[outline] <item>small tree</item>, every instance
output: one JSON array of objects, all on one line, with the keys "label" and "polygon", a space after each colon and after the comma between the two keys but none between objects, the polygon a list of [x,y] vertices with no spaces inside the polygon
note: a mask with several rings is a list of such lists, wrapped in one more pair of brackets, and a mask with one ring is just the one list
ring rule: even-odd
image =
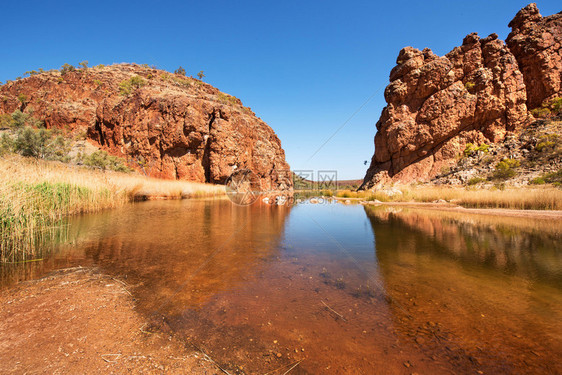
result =
[{"label": "small tree", "polygon": [[18,94],[17,98],[18,100],[21,104],[25,104],[26,103],[28,99],[26,95],[22,93]]},{"label": "small tree", "polygon": [[62,75],[65,75],[67,73],[75,70],[75,67],[67,63],[66,63],[61,67],[60,71]]},{"label": "small tree", "polygon": [[185,69],[181,66],[179,66],[179,68],[173,73],[178,74],[184,76],[186,75],[186,73]]},{"label": "small tree", "polygon": [[205,76],[204,71],[202,70],[198,73],[197,74],[198,77],[201,81]]},{"label": "small tree", "polygon": [[88,62],[89,61],[85,60],[79,63],[79,64],[83,69],[87,69],[88,67]]}]

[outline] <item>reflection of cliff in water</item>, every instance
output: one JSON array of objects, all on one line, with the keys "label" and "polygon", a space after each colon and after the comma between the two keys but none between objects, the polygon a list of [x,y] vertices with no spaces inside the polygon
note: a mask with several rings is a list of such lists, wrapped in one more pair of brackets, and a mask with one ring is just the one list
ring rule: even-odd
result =
[{"label": "reflection of cliff in water", "polygon": [[255,204],[251,206],[236,206],[227,201],[214,201],[194,200],[174,202],[148,202],[118,210],[79,218],[71,223],[71,228],[76,231],[80,250],[104,271],[126,279],[134,288],[143,309],[152,311],[163,307],[167,311],[200,305],[216,292],[231,288],[241,281],[252,277],[259,269],[259,265],[275,255],[284,229],[285,218],[291,208]]},{"label": "reflection of cliff in water", "polygon": [[[467,268],[477,266],[511,275],[516,275],[550,284],[556,287],[562,287],[562,227],[560,221],[554,221],[479,215],[468,215],[463,213],[387,208],[367,206],[365,209],[374,228],[380,229],[376,235],[377,249],[377,257],[381,260],[387,257],[398,257],[400,252],[411,251],[418,253],[428,252],[435,256],[450,258]],[[406,229],[410,232],[408,236],[404,236]]]},{"label": "reflection of cliff in water", "polygon": [[382,278],[391,301],[392,318],[398,334],[427,353],[434,361],[448,363],[471,372],[498,373],[560,373],[562,366],[556,359],[562,357],[562,253],[559,222],[497,217],[412,209],[397,209],[393,207],[366,207],[375,237],[376,253]]}]

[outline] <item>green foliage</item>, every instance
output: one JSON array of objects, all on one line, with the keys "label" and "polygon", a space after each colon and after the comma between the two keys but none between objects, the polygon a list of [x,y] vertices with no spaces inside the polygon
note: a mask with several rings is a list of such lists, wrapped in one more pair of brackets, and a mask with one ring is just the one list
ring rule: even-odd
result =
[{"label": "green foliage", "polygon": [[515,168],[520,167],[520,161],[513,159],[509,159],[505,158],[497,164],[493,173],[493,179],[503,180],[511,178],[515,176],[516,174]]},{"label": "green foliage", "polygon": [[66,63],[61,67],[60,72],[63,76],[64,75],[75,70],[75,67],[67,63]]},{"label": "green foliage", "polygon": [[26,103],[28,99],[26,95],[22,93],[19,93],[17,97],[18,101],[19,101],[23,104],[25,104]]},{"label": "green foliage", "polygon": [[70,143],[61,136],[54,136],[52,131],[45,129],[36,129],[26,126],[18,132],[13,143],[11,150],[23,156],[51,160],[56,160],[64,162],[70,161],[68,154],[70,150]]},{"label": "green foliage", "polygon": [[0,116],[0,128],[4,128],[17,129],[21,128],[25,126],[37,127],[41,127],[43,124],[43,122],[35,118],[30,114],[21,112],[20,110],[15,110],[11,115],[5,114]]},{"label": "green foliage", "polygon": [[204,71],[202,69],[201,71],[197,73],[198,78],[201,80],[205,77]]},{"label": "green foliage", "polygon": [[186,72],[184,68],[180,66],[178,66],[180,67],[173,72],[176,74],[178,74],[184,76],[186,75]]},{"label": "green foliage", "polygon": [[562,183],[562,169],[561,167],[558,171],[554,172],[548,173],[543,177],[545,181],[549,183],[558,184],[558,185]]},{"label": "green foliage", "polygon": [[103,170],[107,169],[120,172],[131,172],[131,169],[127,167],[123,159],[110,155],[106,152],[102,150],[99,150],[87,156],[83,156],[82,159],[83,164],[92,168],[99,168]]},{"label": "green foliage", "polygon": [[12,139],[7,133],[3,133],[1,137],[0,138],[0,156],[4,155],[4,154],[13,152],[14,144],[12,143],[14,143]]},{"label": "green foliage", "polygon": [[542,104],[542,106],[534,109],[531,111],[532,115],[536,118],[543,118],[541,119],[548,118],[555,116],[562,115],[562,97],[556,97]]},{"label": "green foliage", "polygon": [[83,69],[87,69],[88,67],[88,62],[89,61],[85,60],[79,63],[79,64],[82,68]]},{"label": "green foliage", "polygon": [[138,76],[134,76],[127,80],[123,81],[119,84],[119,88],[120,94],[124,96],[128,96],[136,90],[145,85],[147,85],[145,81],[142,77]]},{"label": "green foliage", "polygon": [[467,91],[468,91],[472,90],[475,86],[475,84],[473,82],[469,81],[467,81],[464,85]]},{"label": "green foliage", "polygon": [[94,65],[94,69],[100,69],[105,67],[105,65],[103,64],[99,64],[95,66]]},{"label": "green foliage", "polygon": [[217,96],[219,102],[223,103],[224,104],[229,104],[234,105],[239,104],[237,99],[234,97],[230,95],[220,92],[219,92]]},{"label": "green foliage", "polygon": [[538,152],[552,151],[559,142],[558,143],[558,138],[559,138],[558,134],[545,134],[541,135],[534,149]]},{"label": "green foliage", "polygon": [[472,186],[482,182],[484,182],[487,180],[484,178],[478,177],[474,177],[470,179],[469,179],[467,183],[470,186]]},{"label": "green foliage", "polygon": [[542,185],[546,183],[546,182],[543,177],[537,177],[532,179],[528,182],[531,184],[538,185]]},{"label": "green foliage", "polygon": [[551,115],[551,111],[547,108],[536,108],[532,110],[531,109],[531,114],[536,118],[546,118],[550,116]]},{"label": "green foliage", "polygon": [[94,85],[95,83],[98,87],[102,85],[102,82],[99,80],[95,79],[94,81],[93,79]]},{"label": "green foliage", "polygon": [[463,152],[464,156],[468,157],[481,152],[484,153],[488,153],[489,151],[489,145],[483,143],[478,146],[476,146],[472,143],[468,143],[465,148]]}]

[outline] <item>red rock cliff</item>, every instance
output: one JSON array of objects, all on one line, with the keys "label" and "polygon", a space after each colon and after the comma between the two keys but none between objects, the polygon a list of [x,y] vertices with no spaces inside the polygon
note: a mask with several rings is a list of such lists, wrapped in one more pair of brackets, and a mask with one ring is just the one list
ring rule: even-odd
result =
[{"label": "red rock cliff", "polygon": [[442,57],[437,56],[428,49],[421,51],[409,46],[400,51],[396,65],[390,73],[390,82],[385,91],[385,99],[387,103],[376,126],[375,152],[363,183],[362,189],[389,182],[408,182],[428,179],[438,174],[443,167],[451,164],[468,143],[488,143],[502,141],[508,133],[519,130],[532,120],[528,110],[538,106],[546,99],[561,95],[560,81],[561,63],[561,40],[562,18],[560,14],[542,18],[534,3],[520,11],[510,24],[513,30],[509,36],[507,45],[493,34],[481,40],[475,32],[465,37],[463,44]]},{"label": "red rock cliff", "polygon": [[[293,185],[287,174],[277,172],[289,170],[280,141],[272,129],[238,100],[199,80],[137,65],[122,64],[117,65],[76,70],[62,75],[57,70],[43,73],[9,83],[0,88],[0,113],[10,113],[19,108],[45,121],[46,127],[72,130],[85,128],[89,140],[112,154],[126,158],[130,166],[151,176],[163,178],[188,180],[201,182],[224,183],[234,170],[251,169],[260,179],[263,189],[286,189]],[[142,78],[138,88],[134,84],[127,95],[119,85],[137,76]]]}]

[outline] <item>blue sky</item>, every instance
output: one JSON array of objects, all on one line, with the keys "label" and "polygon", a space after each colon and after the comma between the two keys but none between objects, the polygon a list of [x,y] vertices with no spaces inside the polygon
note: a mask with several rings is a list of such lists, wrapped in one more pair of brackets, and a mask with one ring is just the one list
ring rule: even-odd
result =
[{"label": "blue sky", "polygon": [[[0,5],[2,45],[0,52],[0,82],[20,76],[27,70],[59,68],[63,64],[88,60],[91,65],[124,62],[147,63],[172,72],[181,64],[190,75],[204,69],[209,83],[239,98],[274,129],[280,138],[292,169],[337,170],[339,179],[362,178],[367,167],[362,162],[370,159],[374,151],[375,124],[385,103],[382,95],[400,48],[410,45],[420,49],[428,47],[441,56],[461,43],[464,36],[472,31],[484,36],[496,32],[504,40],[509,32],[507,25],[519,9],[527,5],[527,1],[510,0],[444,1],[328,1],[141,1],[130,2],[108,1],[82,2],[51,2],[47,1],[5,2]],[[548,15],[561,11],[560,1],[537,1],[541,14]],[[319,147],[359,109],[369,97],[373,98],[318,152]]]}]

